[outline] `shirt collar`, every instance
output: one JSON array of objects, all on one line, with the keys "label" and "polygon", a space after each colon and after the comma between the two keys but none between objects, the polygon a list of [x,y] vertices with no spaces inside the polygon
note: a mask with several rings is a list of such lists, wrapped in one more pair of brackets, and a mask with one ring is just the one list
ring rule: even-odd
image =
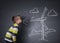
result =
[{"label": "shirt collar", "polygon": [[18,24],[14,23],[13,26],[18,26]]}]

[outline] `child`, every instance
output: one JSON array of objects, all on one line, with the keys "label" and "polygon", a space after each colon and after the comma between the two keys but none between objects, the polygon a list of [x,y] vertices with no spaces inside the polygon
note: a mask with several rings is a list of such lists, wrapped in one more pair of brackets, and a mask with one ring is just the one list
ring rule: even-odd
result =
[{"label": "child", "polygon": [[22,22],[22,17],[18,15],[17,16],[13,16],[12,18],[13,24],[14,22],[13,26],[10,27],[8,31],[7,33],[6,31],[5,40],[6,42],[9,43],[16,43],[17,39],[17,35],[19,30],[18,31],[19,28],[17,27],[21,26]]}]

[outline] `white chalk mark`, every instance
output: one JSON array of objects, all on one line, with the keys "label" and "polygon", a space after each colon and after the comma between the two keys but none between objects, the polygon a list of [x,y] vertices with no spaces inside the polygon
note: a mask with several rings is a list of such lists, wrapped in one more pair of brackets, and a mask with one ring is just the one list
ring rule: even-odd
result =
[{"label": "white chalk mark", "polygon": [[[50,16],[57,16],[58,15],[56,11],[53,9],[49,11],[47,15]],[[55,14],[50,14],[53,13]]]},{"label": "white chalk mark", "polygon": [[38,8],[35,8],[31,10],[30,9],[29,13],[39,13],[39,12]]},{"label": "white chalk mark", "polygon": [[36,35],[39,35],[41,31],[39,30],[33,29],[31,32],[31,34],[29,34],[29,37]]},{"label": "white chalk mark", "polygon": [[45,7],[43,12],[41,18],[38,18],[32,17],[30,22],[40,22],[41,24],[41,29],[40,30],[32,29],[31,33],[27,36],[31,37],[38,34],[38,35],[41,34],[41,40],[45,40],[46,41],[45,37],[47,37],[47,33],[48,34],[52,32],[56,32],[56,30],[54,29],[49,29],[45,23],[45,22],[47,19],[47,17],[44,17],[46,12],[47,12],[47,8]]}]

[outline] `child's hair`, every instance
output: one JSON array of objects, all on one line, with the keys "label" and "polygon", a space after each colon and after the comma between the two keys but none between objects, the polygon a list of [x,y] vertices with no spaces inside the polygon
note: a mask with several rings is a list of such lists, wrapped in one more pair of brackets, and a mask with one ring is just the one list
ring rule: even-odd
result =
[{"label": "child's hair", "polygon": [[20,17],[22,21],[22,17],[19,15],[14,15],[16,16],[12,16],[12,21],[15,22],[14,19],[14,18],[18,16],[19,17]]}]

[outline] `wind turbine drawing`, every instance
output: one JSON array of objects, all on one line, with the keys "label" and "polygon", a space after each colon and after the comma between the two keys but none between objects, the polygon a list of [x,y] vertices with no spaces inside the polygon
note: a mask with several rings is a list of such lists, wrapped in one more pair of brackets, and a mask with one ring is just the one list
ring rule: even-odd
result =
[{"label": "wind turbine drawing", "polygon": [[[45,22],[47,19],[47,17],[45,17],[45,13],[46,13],[48,9],[45,7],[42,14],[40,18],[35,18],[34,20],[34,17],[32,17],[33,19],[32,18],[30,22],[40,22],[41,24],[41,30],[37,31],[38,30],[33,29],[29,35],[29,37],[39,34],[41,34],[41,36],[40,40],[46,40],[45,37],[47,37],[47,33],[48,34],[52,32],[56,32],[56,30],[54,29],[49,29],[46,24]],[[35,31],[36,34],[34,34]],[[51,11],[48,13],[49,14]],[[47,40],[47,41],[48,41],[49,40]]]}]

